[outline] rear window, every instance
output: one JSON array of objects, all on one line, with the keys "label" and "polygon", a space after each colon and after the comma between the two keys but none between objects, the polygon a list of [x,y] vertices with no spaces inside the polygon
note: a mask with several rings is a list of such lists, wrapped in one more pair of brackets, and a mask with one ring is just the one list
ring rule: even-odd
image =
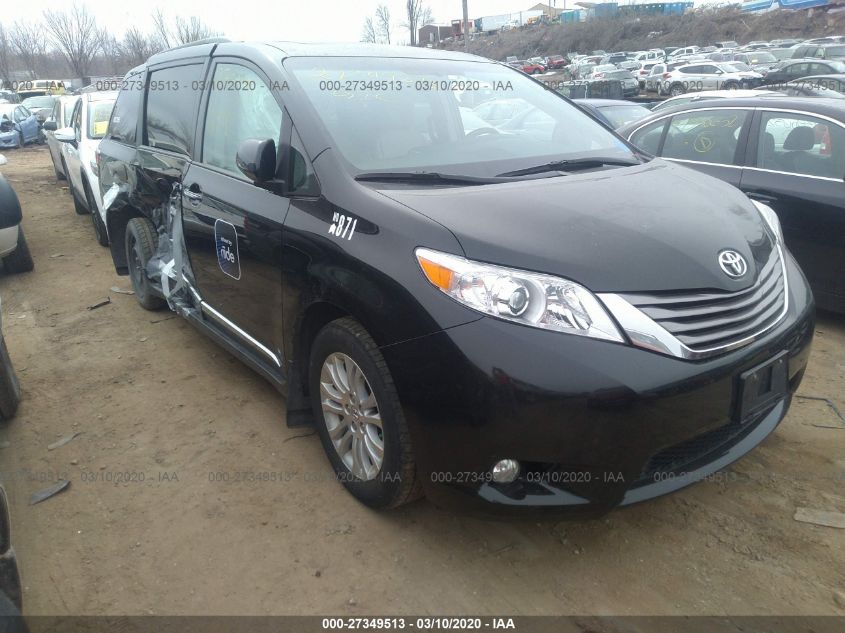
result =
[{"label": "rear window", "polygon": [[143,96],[144,80],[144,74],[135,74],[126,76],[122,83],[122,88],[113,107],[112,115],[108,127],[107,135],[110,139],[133,145],[136,141],[136,131],[138,119],[141,111],[141,104]]},{"label": "rear window", "polygon": [[845,46],[829,46],[825,48],[826,56],[829,57],[845,57]]},{"label": "rear window", "polygon": [[90,102],[88,110],[88,137],[94,139],[100,139],[104,137],[107,132],[109,121],[114,104],[112,100]]},{"label": "rear window", "polygon": [[192,89],[202,78],[203,65],[199,64],[193,64],[162,69],[151,73],[148,81],[145,120],[145,144],[155,148],[190,155],[193,149],[197,108],[200,91]]}]

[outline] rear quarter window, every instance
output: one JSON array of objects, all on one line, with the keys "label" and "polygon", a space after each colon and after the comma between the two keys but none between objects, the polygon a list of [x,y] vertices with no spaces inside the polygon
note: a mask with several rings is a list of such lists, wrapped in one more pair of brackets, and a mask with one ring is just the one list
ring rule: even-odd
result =
[{"label": "rear quarter window", "polygon": [[121,89],[114,106],[108,127],[107,138],[128,144],[135,144],[138,119],[140,114],[143,95],[144,77],[142,73],[125,77]]}]

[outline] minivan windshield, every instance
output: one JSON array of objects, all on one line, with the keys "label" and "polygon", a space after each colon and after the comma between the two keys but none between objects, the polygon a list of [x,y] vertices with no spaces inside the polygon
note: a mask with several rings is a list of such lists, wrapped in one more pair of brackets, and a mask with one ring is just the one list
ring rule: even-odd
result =
[{"label": "minivan windshield", "polygon": [[332,140],[333,146],[357,172],[432,172],[487,177],[544,164],[581,158],[598,158],[639,163],[627,144],[566,100],[520,72],[496,63],[451,60],[365,57],[327,58],[299,57],[286,60],[285,65],[307,97]]}]

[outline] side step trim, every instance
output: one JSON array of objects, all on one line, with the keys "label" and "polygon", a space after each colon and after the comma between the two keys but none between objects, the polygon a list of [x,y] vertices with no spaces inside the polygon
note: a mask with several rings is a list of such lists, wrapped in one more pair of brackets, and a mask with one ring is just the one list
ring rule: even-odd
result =
[{"label": "side step trim", "polygon": [[203,311],[225,326],[270,358],[277,367],[281,369],[281,362],[277,355],[268,348],[238,326],[204,301],[201,301],[200,306]]}]

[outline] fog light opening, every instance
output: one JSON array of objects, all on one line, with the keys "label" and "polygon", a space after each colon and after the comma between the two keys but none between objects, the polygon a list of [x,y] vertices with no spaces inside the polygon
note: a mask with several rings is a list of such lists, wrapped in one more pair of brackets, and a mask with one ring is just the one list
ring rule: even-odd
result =
[{"label": "fog light opening", "polygon": [[491,470],[492,480],[497,483],[511,483],[516,480],[520,472],[520,466],[518,461],[511,459],[503,459],[496,463]]}]

